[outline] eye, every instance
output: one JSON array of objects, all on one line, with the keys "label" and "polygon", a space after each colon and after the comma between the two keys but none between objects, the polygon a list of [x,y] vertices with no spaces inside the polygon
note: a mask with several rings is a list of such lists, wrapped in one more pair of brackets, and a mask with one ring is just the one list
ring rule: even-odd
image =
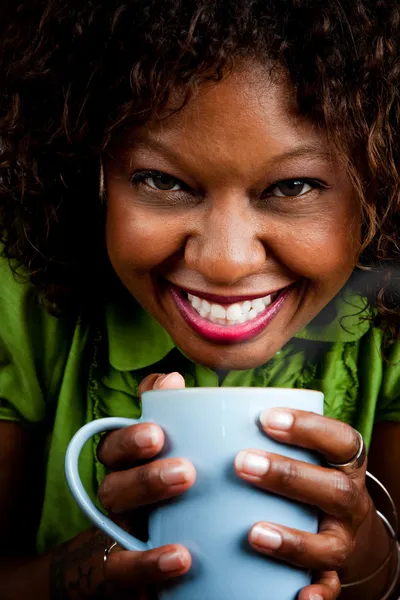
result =
[{"label": "eye", "polygon": [[313,187],[317,187],[317,183],[299,179],[294,179],[292,180],[287,180],[277,183],[273,189],[271,189],[270,194],[275,196],[282,197],[291,197],[300,196],[310,191]]},{"label": "eye", "polygon": [[140,171],[133,174],[131,178],[131,184],[142,183],[155,190],[162,191],[180,191],[184,189],[184,185],[176,178],[160,171]]}]

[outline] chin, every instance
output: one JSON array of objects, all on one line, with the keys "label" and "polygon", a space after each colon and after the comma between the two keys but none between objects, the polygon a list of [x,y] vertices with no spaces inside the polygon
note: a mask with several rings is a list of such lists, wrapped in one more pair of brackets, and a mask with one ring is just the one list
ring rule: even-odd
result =
[{"label": "chin", "polygon": [[281,347],[275,347],[268,349],[268,341],[263,346],[262,350],[254,348],[254,344],[243,344],[236,346],[220,347],[222,346],[211,346],[202,348],[196,347],[186,347],[180,346],[185,354],[193,361],[214,370],[218,369],[223,370],[248,370],[259,367],[266,364],[276,353]]}]

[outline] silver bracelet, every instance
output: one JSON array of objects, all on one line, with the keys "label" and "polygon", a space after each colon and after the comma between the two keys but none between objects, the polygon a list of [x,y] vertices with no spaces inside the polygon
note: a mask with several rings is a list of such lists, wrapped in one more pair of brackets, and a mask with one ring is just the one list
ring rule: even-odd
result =
[{"label": "silver bracelet", "polygon": [[367,471],[366,473],[367,479],[374,483],[384,495],[390,506],[390,517],[392,522],[378,510],[375,511],[384,524],[392,540],[391,546],[388,555],[380,566],[372,573],[361,579],[341,585],[342,589],[348,588],[353,586],[360,585],[369,581],[378,575],[388,564],[393,558],[393,550],[396,549],[396,572],[388,590],[384,593],[386,594],[379,600],[388,600],[395,589],[399,579],[400,573],[400,547],[397,540],[398,536],[398,517],[396,507],[392,498],[385,486],[373,475]]},{"label": "silver bracelet", "polygon": [[397,557],[396,566],[396,571],[392,582],[391,583],[389,588],[381,599],[382,600],[390,600],[392,593],[394,592],[399,581],[400,571],[400,545],[397,541],[396,544],[396,553]]},{"label": "silver bracelet", "polygon": [[[373,475],[367,471],[366,474],[366,478],[375,484],[384,495],[389,502],[390,507],[391,511],[391,515],[392,521],[391,526],[394,532],[396,539],[397,539],[399,533],[399,529],[398,516],[396,506],[390,494],[385,486]],[[388,523],[387,519],[384,519],[386,523]]]}]

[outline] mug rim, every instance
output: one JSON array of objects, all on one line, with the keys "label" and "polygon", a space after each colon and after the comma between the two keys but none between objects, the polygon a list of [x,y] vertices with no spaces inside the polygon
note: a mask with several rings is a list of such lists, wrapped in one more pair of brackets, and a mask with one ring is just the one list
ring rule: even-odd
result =
[{"label": "mug rim", "polygon": [[239,386],[214,387],[208,386],[202,387],[198,387],[172,388],[166,389],[148,390],[142,393],[142,397],[148,394],[155,394],[169,392],[182,392],[188,394],[193,394],[205,391],[214,392],[217,390],[221,392],[246,390],[258,393],[260,391],[266,392],[264,391],[270,390],[281,391],[290,394],[305,394],[322,395],[324,398],[324,393],[319,390],[315,390],[304,388],[287,388],[281,387]]}]

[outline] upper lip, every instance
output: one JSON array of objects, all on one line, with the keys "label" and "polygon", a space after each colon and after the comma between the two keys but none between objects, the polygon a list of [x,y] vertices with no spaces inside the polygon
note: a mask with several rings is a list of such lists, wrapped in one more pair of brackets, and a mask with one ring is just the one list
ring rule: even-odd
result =
[{"label": "upper lip", "polygon": [[194,290],[173,284],[177,288],[184,292],[198,297],[209,301],[215,303],[222,304],[230,304],[237,303],[254,300],[258,298],[263,298],[269,295],[272,295],[285,289],[290,286],[286,286],[272,291],[243,295],[231,296],[224,296],[207,293],[202,291]]}]

